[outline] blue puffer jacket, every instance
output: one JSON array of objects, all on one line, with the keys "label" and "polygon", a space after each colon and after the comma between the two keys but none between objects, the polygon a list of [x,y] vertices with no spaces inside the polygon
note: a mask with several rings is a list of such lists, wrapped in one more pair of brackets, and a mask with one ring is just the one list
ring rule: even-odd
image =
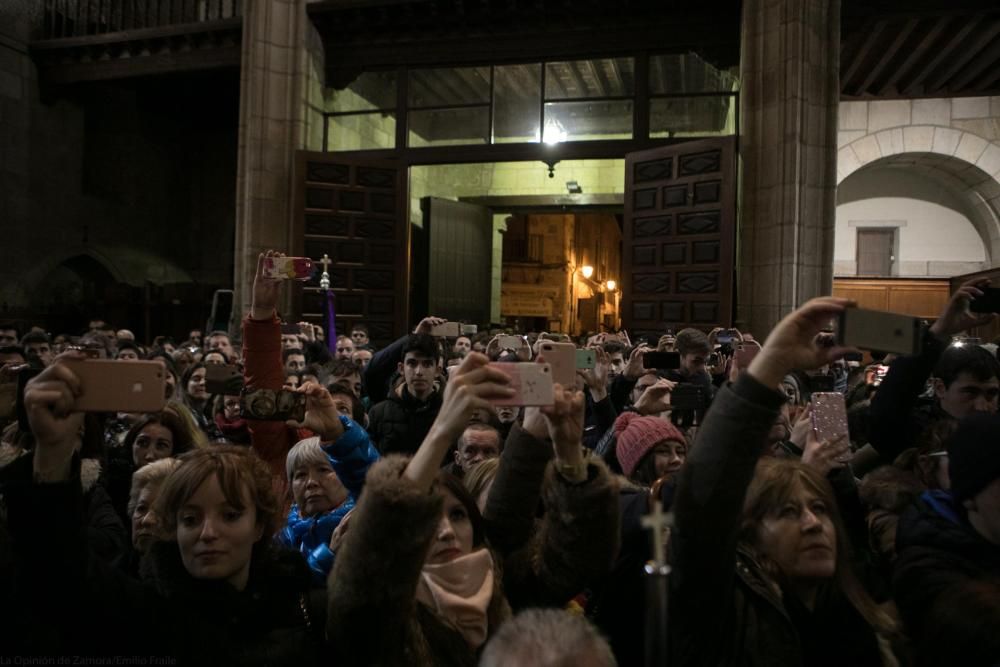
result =
[{"label": "blue puffer jacket", "polygon": [[316,584],[323,585],[333,566],[335,554],[328,548],[332,534],[346,514],[352,510],[361,493],[368,468],[380,458],[365,429],[346,417],[340,416],[345,432],[336,441],[322,445],[336,474],[348,491],[348,498],[338,507],[321,515],[305,518],[300,515],[297,505],[293,505],[288,515],[285,527],[276,538],[281,545],[298,550],[306,557]]}]

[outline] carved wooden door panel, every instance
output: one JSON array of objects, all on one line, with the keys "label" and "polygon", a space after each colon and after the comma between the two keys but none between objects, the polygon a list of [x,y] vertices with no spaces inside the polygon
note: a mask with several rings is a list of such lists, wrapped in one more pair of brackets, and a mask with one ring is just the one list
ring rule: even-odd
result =
[{"label": "carved wooden door panel", "polygon": [[626,158],[625,213],[623,241],[623,286],[622,317],[625,328],[637,334],[661,334],[667,328],[677,329],[689,326],[707,330],[715,326],[730,326],[733,318],[735,235],[735,167],[733,138],[695,141],[628,154]]},{"label": "carved wooden door panel", "polygon": [[[300,152],[298,160],[296,218],[293,228],[293,251],[318,262],[326,253],[332,261],[329,267],[331,290],[334,294],[338,335],[347,335],[355,322],[366,323],[373,344],[381,348],[407,331],[409,255],[409,218],[407,207],[406,169],[391,161],[364,159],[319,153]],[[302,290],[299,313],[308,321],[323,323],[326,302],[319,286],[321,267]]]}]

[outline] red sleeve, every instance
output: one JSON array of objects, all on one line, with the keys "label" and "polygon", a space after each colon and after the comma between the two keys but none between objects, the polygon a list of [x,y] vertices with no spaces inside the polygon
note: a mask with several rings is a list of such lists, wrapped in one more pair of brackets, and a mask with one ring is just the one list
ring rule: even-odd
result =
[{"label": "red sleeve", "polygon": [[[284,370],[282,362],[282,345],[279,319],[273,317],[269,320],[256,320],[246,317],[243,322],[244,383],[248,388],[280,390],[284,383]],[[286,454],[294,444],[294,431],[279,421],[248,420],[252,447],[259,456],[270,466],[274,479],[275,491],[279,493],[279,498],[284,499],[287,493]]]},{"label": "red sleeve", "polygon": [[284,371],[282,363],[282,348],[280,323],[276,316],[268,320],[254,320],[247,317],[243,322],[243,352],[245,368],[244,379],[247,386],[256,389],[267,389],[278,390],[282,388],[284,381]]}]

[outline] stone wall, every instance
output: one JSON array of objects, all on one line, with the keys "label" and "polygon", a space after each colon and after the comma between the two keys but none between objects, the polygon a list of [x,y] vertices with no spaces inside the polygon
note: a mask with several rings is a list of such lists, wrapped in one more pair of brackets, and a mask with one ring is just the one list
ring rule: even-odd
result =
[{"label": "stone wall", "polygon": [[[188,328],[205,324],[212,289],[231,285],[236,132],[237,72],[196,73],[178,78],[89,83],[69,88],[49,87],[42,91],[35,66],[27,52],[34,22],[27,3],[0,3],[0,232],[5,240],[0,249],[0,318],[19,318],[74,332],[84,317],[97,312],[116,322],[141,327],[144,287],[152,282],[152,299],[165,298],[167,303],[153,302],[152,326],[165,327],[156,333],[186,334]],[[63,264],[76,258],[106,280],[104,285],[86,284],[93,276],[76,273]],[[196,283],[192,289],[165,291],[157,297],[161,286]]]},{"label": "stone wall", "polygon": [[[905,232],[918,247],[923,246],[926,257],[911,257],[899,266],[899,275],[948,276],[995,266],[1000,262],[1000,97],[968,97],[903,100],[842,101],[839,108],[838,148],[838,183],[847,188],[861,179],[868,188],[889,169],[908,178],[923,191],[914,196],[926,200],[935,189],[946,191],[957,203],[946,206],[970,222],[980,237],[985,254],[969,250],[958,257],[945,239],[951,231],[961,236],[963,221],[946,214],[941,215],[938,230],[923,224],[926,233],[914,235],[915,226]],[[846,244],[839,240],[835,268],[838,275],[853,275],[853,257],[845,256]],[[912,206],[907,205],[911,214],[919,216]],[[853,215],[862,215],[855,205]]]},{"label": "stone wall", "polygon": [[838,152],[838,182],[863,167],[876,161],[898,155],[929,153],[953,157],[974,168],[977,180],[969,187],[979,189],[994,213],[1000,210],[1000,97],[968,97],[903,100],[841,102],[839,111]]}]

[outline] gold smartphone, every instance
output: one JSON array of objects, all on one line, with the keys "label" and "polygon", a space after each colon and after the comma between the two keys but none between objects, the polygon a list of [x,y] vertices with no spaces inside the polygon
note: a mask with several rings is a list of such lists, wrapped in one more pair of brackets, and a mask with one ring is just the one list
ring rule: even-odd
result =
[{"label": "gold smartphone", "polygon": [[125,412],[129,413],[158,412],[165,406],[165,379],[163,367],[158,361],[125,361],[95,359],[69,360],[64,362],[81,381],[82,393],[75,401],[74,410],[86,412]]}]

